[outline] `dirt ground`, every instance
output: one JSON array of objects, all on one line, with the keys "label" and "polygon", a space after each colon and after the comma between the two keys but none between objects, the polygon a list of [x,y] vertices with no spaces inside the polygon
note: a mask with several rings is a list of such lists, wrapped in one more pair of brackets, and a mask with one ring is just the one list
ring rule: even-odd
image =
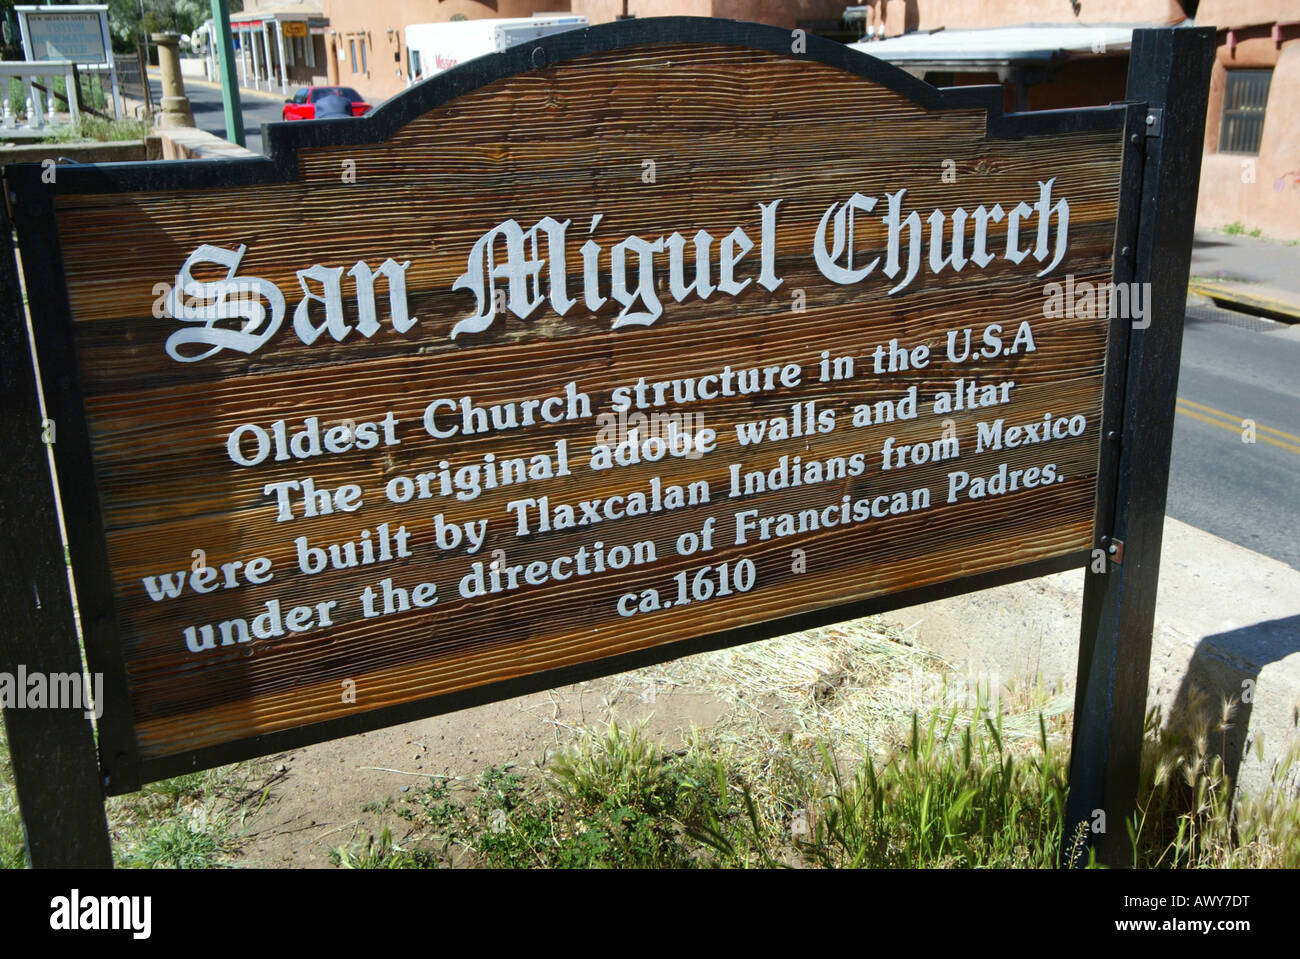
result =
[{"label": "dirt ground", "polygon": [[715,695],[662,686],[638,673],[627,673],[269,756],[258,764],[252,782],[271,786],[270,798],[247,821],[235,864],[246,867],[328,867],[330,848],[365,842],[387,825],[399,846],[409,825],[394,815],[362,809],[390,798],[394,804],[425,787],[432,775],[473,783],[482,769],[511,762],[522,772],[544,764],[550,755],[575,739],[579,730],[602,727],[614,718],[621,724],[645,722],[645,735],[673,750],[692,727],[710,728],[733,708]]},{"label": "dirt ground", "polygon": [[[269,756],[229,772],[244,783],[243,800],[235,811],[233,866],[330,868],[332,849],[361,850],[386,827],[400,847],[415,827],[395,811],[427,789],[431,777],[444,777],[452,788],[474,786],[487,768],[512,763],[515,772],[528,776],[585,733],[602,733],[612,720],[624,727],[641,724],[643,737],[670,752],[683,747],[692,728],[760,752],[776,741],[792,742],[818,756],[818,742],[835,743],[853,751],[880,754],[901,745],[895,734],[909,724],[912,711],[968,702],[978,691],[978,678],[913,640],[921,616],[915,611],[864,619],[720,651]],[[1037,709],[1051,716],[1068,713],[1073,699],[1064,685],[1053,684],[1031,701],[1020,720],[1008,720],[1008,735],[1038,735]],[[1004,694],[995,680],[992,695]]]}]

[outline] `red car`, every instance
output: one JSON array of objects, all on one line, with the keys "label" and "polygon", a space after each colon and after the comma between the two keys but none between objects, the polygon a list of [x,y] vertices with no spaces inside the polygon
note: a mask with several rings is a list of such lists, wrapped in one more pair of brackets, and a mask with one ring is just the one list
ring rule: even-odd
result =
[{"label": "red car", "polygon": [[352,116],[362,116],[372,108],[354,89],[340,86],[314,86],[300,88],[292,99],[286,100],[282,112],[283,121],[315,119],[316,110],[315,102],[321,98],[336,93],[351,102]]}]

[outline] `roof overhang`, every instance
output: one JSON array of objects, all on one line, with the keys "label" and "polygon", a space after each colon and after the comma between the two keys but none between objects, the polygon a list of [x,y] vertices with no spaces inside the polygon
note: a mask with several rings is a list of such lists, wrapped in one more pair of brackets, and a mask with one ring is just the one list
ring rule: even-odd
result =
[{"label": "roof overhang", "polygon": [[1125,24],[1101,26],[1066,25],[1032,25],[969,30],[942,30],[930,33],[911,33],[882,40],[857,42],[852,48],[905,68],[921,67],[968,70],[993,69],[1010,65],[1046,67],[1072,59],[1123,54],[1130,50],[1132,30],[1159,24]]}]

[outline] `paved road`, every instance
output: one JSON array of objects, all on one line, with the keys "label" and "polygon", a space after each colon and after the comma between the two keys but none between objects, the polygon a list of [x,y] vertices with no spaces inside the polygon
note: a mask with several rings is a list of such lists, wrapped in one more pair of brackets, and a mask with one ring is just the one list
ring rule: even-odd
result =
[{"label": "paved road", "polygon": [[[203,130],[225,138],[226,132],[221,90],[217,85],[186,80],[186,89],[196,126]],[[247,148],[256,152],[262,152],[261,125],[268,122],[279,122],[284,98],[241,92]],[[149,79],[156,103],[161,98],[161,90],[158,78],[154,76]]]},{"label": "paved road", "polygon": [[[1208,307],[1189,306],[1185,331],[1172,457],[1168,513],[1180,520],[1300,569],[1300,327],[1284,327],[1237,316]],[[1255,422],[1255,443],[1243,443],[1243,419]]]}]

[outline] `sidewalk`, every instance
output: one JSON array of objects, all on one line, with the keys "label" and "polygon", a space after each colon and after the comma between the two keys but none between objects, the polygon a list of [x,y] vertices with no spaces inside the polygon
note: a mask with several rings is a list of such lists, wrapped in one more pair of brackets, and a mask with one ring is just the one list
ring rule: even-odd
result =
[{"label": "sidewalk", "polygon": [[1207,297],[1220,306],[1259,314],[1290,323],[1300,322],[1300,245],[1293,245],[1241,235],[1230,235],[1219,231],[1197,230],[1195,234],[1188,293]]},{"label": "sidewalk", "polygon": [[[1164,720],[1206,696],[1215,707],[1226,696],[1239,702],[1231,728],[1221,735],[1228,769],[1244,790],[1253,792],[1268,782],[1273,764],[1300,742],[1300,571],[1170,518],[1165,522],[1148,691],[1148,708],[1160,704]],[[902,627],[915,642],[973,673],[1003,681],[1040,674],[1044,684],[1072,690],[1077,663],[1084,575],[1079,571],[1054,575],[883,614],[880,619]]]}]

